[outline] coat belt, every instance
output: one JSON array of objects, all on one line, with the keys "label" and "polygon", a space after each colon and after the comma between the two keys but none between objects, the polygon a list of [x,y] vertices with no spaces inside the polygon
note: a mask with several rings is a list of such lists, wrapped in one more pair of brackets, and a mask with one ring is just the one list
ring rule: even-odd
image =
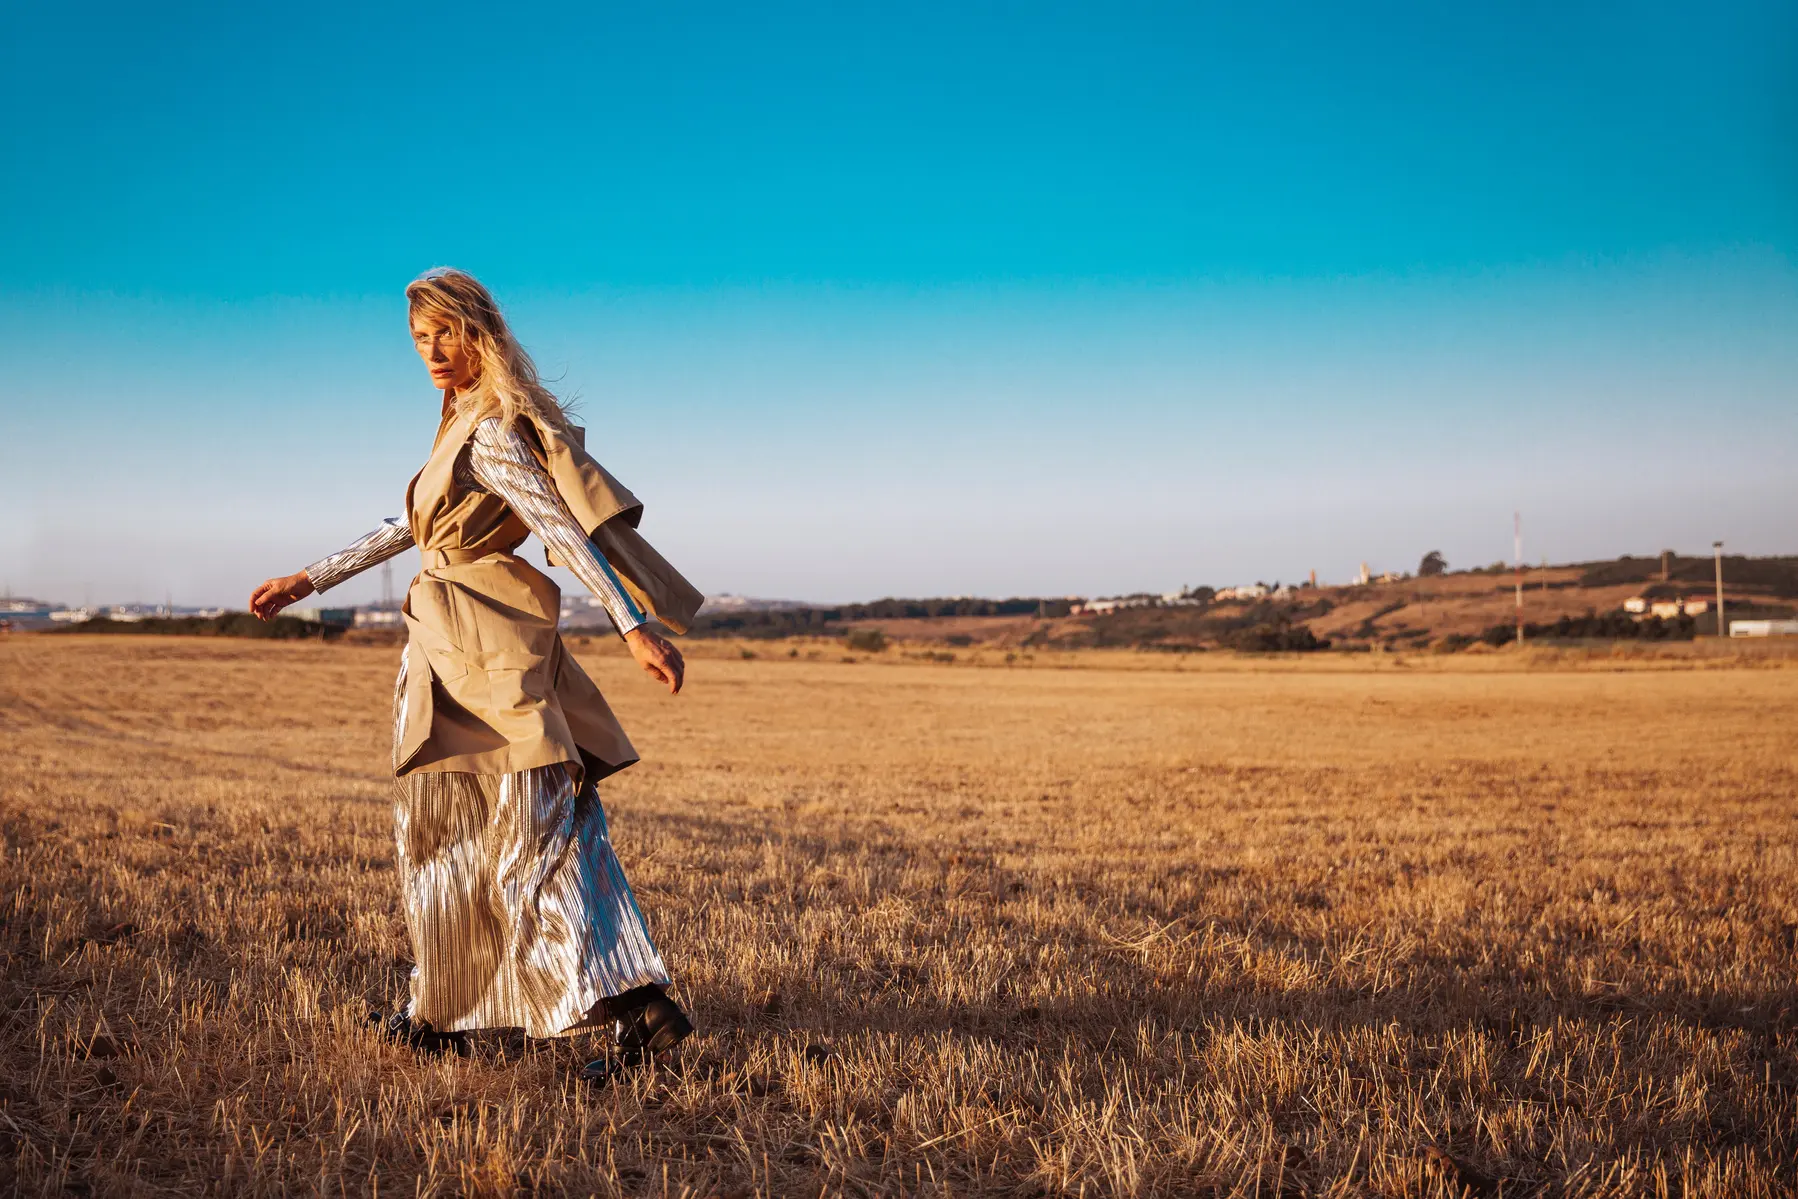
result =
[{"label": "coat belt", "polygon": [[451,548],[449,549],[424,549],[420,550],[422,566],[426,569],[445,566],[469,564],[490,557],[508,558],[513,556],[509,552],[501,550],[486,550]]}]

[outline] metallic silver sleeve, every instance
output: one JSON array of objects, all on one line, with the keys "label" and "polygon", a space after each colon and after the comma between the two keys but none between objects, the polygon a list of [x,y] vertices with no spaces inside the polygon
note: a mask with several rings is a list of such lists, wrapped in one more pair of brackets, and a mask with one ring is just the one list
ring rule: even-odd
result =
[{"label": "metallic silver sleeve", "polygon": [[396,517],[385,519],[382,524],[345,549],[321,559],[304,569],[316,592],[322,593],[357,574],[402,552],[415,543],[409,525]]},{"label": "metallic silver sleeve", "polygon": [[647,619],[608,562],[590,540],[521,436],[514,430],[505,430],[497,418],[489,418],[476,427],[467,461],[480,484],[506,502],[522,520],[602,603],[620,635],[647,623]]}]

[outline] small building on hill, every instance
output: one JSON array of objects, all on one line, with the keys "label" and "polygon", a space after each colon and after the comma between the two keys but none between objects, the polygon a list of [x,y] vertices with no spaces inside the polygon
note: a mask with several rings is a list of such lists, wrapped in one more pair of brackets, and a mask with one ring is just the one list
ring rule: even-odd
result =
[{"label": "small building on hill", "polygon": [[1652,599],[1646,596],[1633,596],[1623,602],[1623,611],[1635,616],[1649,615],[1663,619],[1673,619],[1682,616],[1694,616],[1707,612],[1710,606],[1709,600],[1694,598]]}]

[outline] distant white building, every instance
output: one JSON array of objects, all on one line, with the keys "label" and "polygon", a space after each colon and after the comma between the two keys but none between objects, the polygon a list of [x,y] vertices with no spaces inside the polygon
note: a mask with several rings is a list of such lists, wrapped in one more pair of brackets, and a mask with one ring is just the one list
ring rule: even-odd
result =
[{"label": "distant white building", "polygon": [[[700,614],[727,612],[733,613],[790,610],[807,606],[804,602],[791,600],[758,598],[725,593],[707,596],[699,610]],[[603,609],[603,604],[595,597],[573,597],[587,600],[591,606]],[[951,597],[958,599],[966,597]]]},{"label": "distant white building", "polygon": [[1145,596],[1133,596],[1116,598],[1089,600],[1074,613],[1099,614],[1109,613],[1128,608],[1147,607],[1156,602],[1155,597]]},{"label": "distant white building", "polygon": [[1729,631],[1732,638],[1739,637],[1798,636],[1798,620],[1730,620]]},{"label": "distant white building", "polygon": [[1624,601],[1623,608],[1627,613],[1639,615],[1648,612],[1648,600],[1640,596],[1635,596]]},{"label": "distant white building", "polygon": [[349,627],[355,623],[357,612],[355,608],[302,607],[286,609],[282,614],[296,619],[334,626]]}]

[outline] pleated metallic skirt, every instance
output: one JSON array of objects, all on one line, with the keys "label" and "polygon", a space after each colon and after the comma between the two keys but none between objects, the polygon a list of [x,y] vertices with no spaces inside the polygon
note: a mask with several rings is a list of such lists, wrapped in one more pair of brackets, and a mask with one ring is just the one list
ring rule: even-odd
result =
[{"label": "pleated metallic skirt", "polygon": [[[518,1027],[531,1036],[553,1036],[604,1023],[602,1000],[642,985],[670,980],[610,841],[604,812],[592,780],[579,787],[567,765],[560,764],[500,775],[417,772],[398,779],[395,809],[398,864],[413,960],[409,1014],[443,1031]],[[406,663],[403,656],[394,703],[395,746],[403,740]]]}]

